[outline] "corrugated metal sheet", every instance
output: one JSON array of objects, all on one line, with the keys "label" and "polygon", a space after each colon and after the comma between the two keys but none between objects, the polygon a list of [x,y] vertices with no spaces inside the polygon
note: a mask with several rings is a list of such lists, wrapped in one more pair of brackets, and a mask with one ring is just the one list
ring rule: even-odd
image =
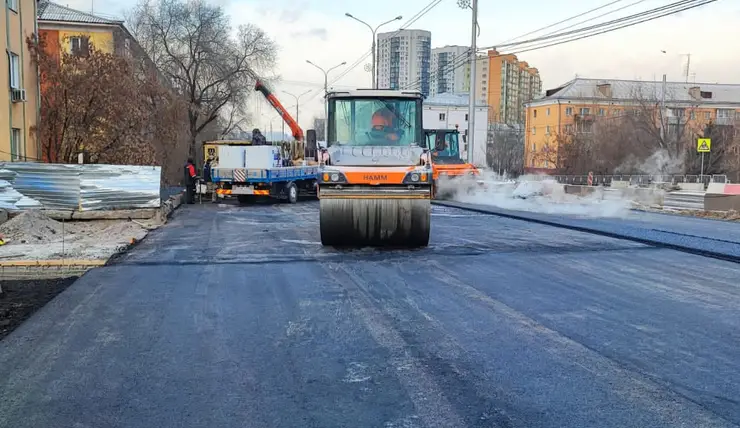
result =
[{"label": "corrugated metal sheet", "polygon": [[14,189],[24,195],[39,201],[45,208],[56,209],[74,209],[78,207],[80,197],[79,180],[79,165],[33,163],[22,163],[6,163],[1,167],[17,173],[13,185]]},{"label": "corrugated metal sheet", "polygon": [[143,166],[84,165],[81,171],[80,180],[80,206],[82,211],[110,209],[145,208],[158,208],[161,202],[160,192],[161,167]]},{"label": "corrugated metal sheet", "polygon": [[148,208],[156,208],[160,206],[161,167],[145,166],[99,165],[76,165],[33,163],[0,163],[0,170],[4,169],[16,173],[11,184],[14,190],[41,203],[45,209],[68,209],[85,211],[111,209]]},{"label": "corrugated metal sheet", "polygon": [[14,189],[13,184],[17,174],[14,172],[7,169],[0,169],[0,208],[13,211],[18,210],[43,207],[41,203],[20,193]]}]

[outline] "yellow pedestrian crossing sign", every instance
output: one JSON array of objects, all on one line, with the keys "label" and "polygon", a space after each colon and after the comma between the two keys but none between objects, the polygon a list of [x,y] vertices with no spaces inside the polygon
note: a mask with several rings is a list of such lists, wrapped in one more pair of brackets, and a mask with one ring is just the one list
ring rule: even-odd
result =
[{"label": "yellow pedestrian crossing sign", "polygon": [[702,153],[709,153],[711,150],[711,139],[709,138],[699,138],[697,141],[697,152]]}]

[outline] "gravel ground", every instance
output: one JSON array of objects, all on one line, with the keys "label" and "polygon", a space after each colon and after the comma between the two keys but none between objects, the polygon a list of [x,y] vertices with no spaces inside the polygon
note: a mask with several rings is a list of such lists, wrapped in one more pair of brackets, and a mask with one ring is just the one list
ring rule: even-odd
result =
[{"label": "gravel ground", "polygon": [[72,284],[77,278],[71,277],[58,279],[38,280],[0,281],[0,287],[2,291],[0,295],[0,341],[9,334],[25,320]]},{"label": "gravel ground", "polygon": [[149,227],[154,227],[145,223],[122,220],[60,222],[49,218],[37,211],[28,211],[0,225],[0,233],[8,243],[0,248],[0,260],[44,260],[65,258],[88,259],[106,259],[132,242],[142,240],[146,235]]}]

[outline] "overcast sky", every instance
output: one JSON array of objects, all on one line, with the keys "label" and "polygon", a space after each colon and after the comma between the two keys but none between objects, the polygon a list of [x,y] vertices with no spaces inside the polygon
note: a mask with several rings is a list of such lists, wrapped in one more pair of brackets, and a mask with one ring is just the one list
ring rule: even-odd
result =
[{"label": "overcast sky", "polygon": [[[740,55],[737,45],[740,35],[740,0],[720,0],[713,3],[678,14],[586,39],[517,55],[540,70],[544,88],[552,88],[575,77],[659,80],[664,73],[672,80],[682,81],[687,52],[691,55],[691,79],[700,82],[740,83]],[[346,11],[375,26],[397,15],[404,15],[401,24],[424,8],[431,0],[381,0],[367,1],[305,0],[218,0],[232,17],[232,24],[253,23],[264,29],[280,45],[279,62],[274,70],[284,81],[276,90],[286,107],[295,105],[294,98],[281,92],[287,91],[296,95],[310,91],[300,102],[299,122],[305,129],[311,127],[313,117],[322,114],[323,74],[306,63],[306,58],[328,69],[344,61],[351,65],[370,50],[372,40],[369,28],[343,15]],[[537,0],[500,2],[479,1],[480,46],[492,46],[614,1],[610,0]],[[470,9],[462,10],[455,0],[444,0],[413,24],[411,28],[432,31],[432,48],[447,45],[470,45]],[[528,37],[534,37],[631,4],[638,3],[583,25],[589,25],[668,4],[674,0],[622,0],[609,7]],[[266,102],[255,95],[251,107],[254,111],[255,126],[267,128],[271,120],[275,131],[279,130],[281,123]],[[369,57],[335,84],[335,88],[368,87],[371,83],[370,73],[364,71],[363,65],[370,62]],[[95,12],[120,17],[134,2],[97,0],[94,5]],[[61,3],[89,12],[93,5],[91,1],[75,0]],[[380,32],[398,29],[398,24],[388,24]],[[340,74],[341,67],[331,74]]]}]

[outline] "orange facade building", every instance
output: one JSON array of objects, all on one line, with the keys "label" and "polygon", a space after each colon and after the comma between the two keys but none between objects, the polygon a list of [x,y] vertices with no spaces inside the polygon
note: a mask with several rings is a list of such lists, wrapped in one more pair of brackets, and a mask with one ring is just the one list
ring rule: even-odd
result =
[{"label": "orange facade building", "polygon": [[[595,122],[628,114],[639,114],[646,104],[658,105],[663,93],[663,81],[638,81],[577,78],[559,87],[546,91],[544,97],[529,102],[526,106],[525,147],[525,170],[532,172],[554,171],[558,167],[556,159],[558,135],[571,135],[575,133],[589,134]],[[665,116],[669,123],[687,124],[696,129],[702,129],[705,124],[731,125],[740,120],[740,85],[673,82],[667,82],[665,88]],[[549,153],[543,157],[543,152]]]},{"label": "orange facade building", "polygon": [[517,56],[512,54],[501,54],[495,50],[489,50],[486,56],[479,57],[477,61],[477,77],[476,92],[478,100],[485,101],[489,106],[489,123],[523,124],[526,116],[525,104],[539,96],[542,90],[542,85],[538,69],[530,66],[527,62],[518,60]]}]

